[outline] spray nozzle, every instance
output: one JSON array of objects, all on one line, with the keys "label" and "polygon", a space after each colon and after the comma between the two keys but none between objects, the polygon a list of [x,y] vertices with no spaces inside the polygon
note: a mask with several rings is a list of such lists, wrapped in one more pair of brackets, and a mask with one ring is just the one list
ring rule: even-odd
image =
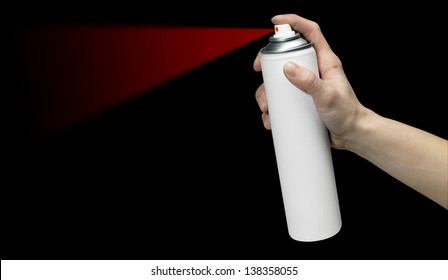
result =
[{"label": "spray nozzle", "polygon": [[275,34],[272,36],[275,38],[284,38],[293,36],[296,34],[294,30],[292,30],[291,26],[288,24],[282,24],[278,25],[275,25],[274,30],[275,28]]}]

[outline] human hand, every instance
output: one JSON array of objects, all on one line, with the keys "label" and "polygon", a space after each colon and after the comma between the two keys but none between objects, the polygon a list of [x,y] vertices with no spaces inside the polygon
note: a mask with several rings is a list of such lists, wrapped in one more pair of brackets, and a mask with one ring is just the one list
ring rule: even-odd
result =
[{"label": "human hand", "polygon": [[[314,22],[294,14],[276,15],[271,21],[275,24],[290,24],[293,29],[302,34],[305,39],[311,41],[316,51],[320,77],[316,75],[311,71],[292,62],[286,63],[284,67],[284,73],[287,78],[292,84],[311,95],[319,115],[321,119],[329,131],[331,145],[336,148],[341,149],[345,149],[345,143],[349,140],[357,126],[357,122],[367,109],[360,104],[343,70],[342,64],[339,58],[334,54],[323,35],[318,24]],[[268,105],[263,84],[256,90],[256,100],[262,112],[262,118],[266,130],[271,128]],[[254,67],[255,71],[261,71],[260,54],[259,52],[254,62]]]}]

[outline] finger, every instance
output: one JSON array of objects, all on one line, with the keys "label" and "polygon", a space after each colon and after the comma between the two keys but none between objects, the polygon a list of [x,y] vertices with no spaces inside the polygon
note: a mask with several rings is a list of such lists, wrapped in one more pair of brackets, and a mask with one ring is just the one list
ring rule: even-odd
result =
[{"label": "finger", "polygon": [[260,58],[261,54],[259,51],[254,61],[253,66],[254,70],[258,72],[261,71],[261,65]]},{"label": "finger", "polygon": [[262,119],[264,127],[268,130],[272,129],[271,128],[271,125],[269,116],[268,112],[264,112],[263,114],[262,112]]},{"label": "finger", "polygon": [[284,67],[284,73],[287,78],[292,84],[306,92],[312,95],[315,95],[323,92],[325,87],[324,82],[313,72],[306,68],[298,65],[292,62],[287,62]]},{"label": "finger", "polygon": [[264,84],[262,84],[256,91],[255,98],[256,96],[256,100],[262,112],[267,112],[268,110],[268,105],[265,92]]},{"label": "finger", "polygon": [[307,39],[311,41],[316,49],[316,50],[325,51],[330,50],[330,48],[320,29],[319,25],[315,22],[304,18],[294,14],[287,14],[283,15],[279,15],[272,18],[272,22],[275,24],[282,24],[289,23],[294,30],[300,33]]}]

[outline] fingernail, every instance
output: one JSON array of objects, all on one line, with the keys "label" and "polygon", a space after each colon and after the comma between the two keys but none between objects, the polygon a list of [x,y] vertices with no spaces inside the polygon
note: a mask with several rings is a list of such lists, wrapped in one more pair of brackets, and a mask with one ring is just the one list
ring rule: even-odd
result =
[{"label": "fingernail", "polygon": [[287,62],[284,66],[284,68],[285,74],[286,74],[291,77],[295,77],[297,68],[298,68],[297,65],[291,62]]},{"label": "fingernail", "polygon": [[273,19],[270,20],[273,20],[278,18],[282,16],[283,15],[277,15],[271,18]]}]

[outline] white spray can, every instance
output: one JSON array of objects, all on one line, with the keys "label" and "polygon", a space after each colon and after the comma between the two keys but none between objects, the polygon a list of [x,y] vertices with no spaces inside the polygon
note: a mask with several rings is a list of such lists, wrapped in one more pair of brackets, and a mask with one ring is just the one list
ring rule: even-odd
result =
[{"label": "white spray can", "polygon": [[328,131],[320,119],[311,96],[296,87],[288,81],[283,72],[284,66],[289,60],[309,69],[319,76],[316,54],[311,42],[306,41],[299,33],[292,30],[289,24],[275,25],[275,34],[270,37],[268,45],[261,49],[261,61],[262,73],[268,105],[274,146],[287,223],[289,234],[296,241],[316,241],[328,238],[338,233],[342,225],[332,160]]}]

